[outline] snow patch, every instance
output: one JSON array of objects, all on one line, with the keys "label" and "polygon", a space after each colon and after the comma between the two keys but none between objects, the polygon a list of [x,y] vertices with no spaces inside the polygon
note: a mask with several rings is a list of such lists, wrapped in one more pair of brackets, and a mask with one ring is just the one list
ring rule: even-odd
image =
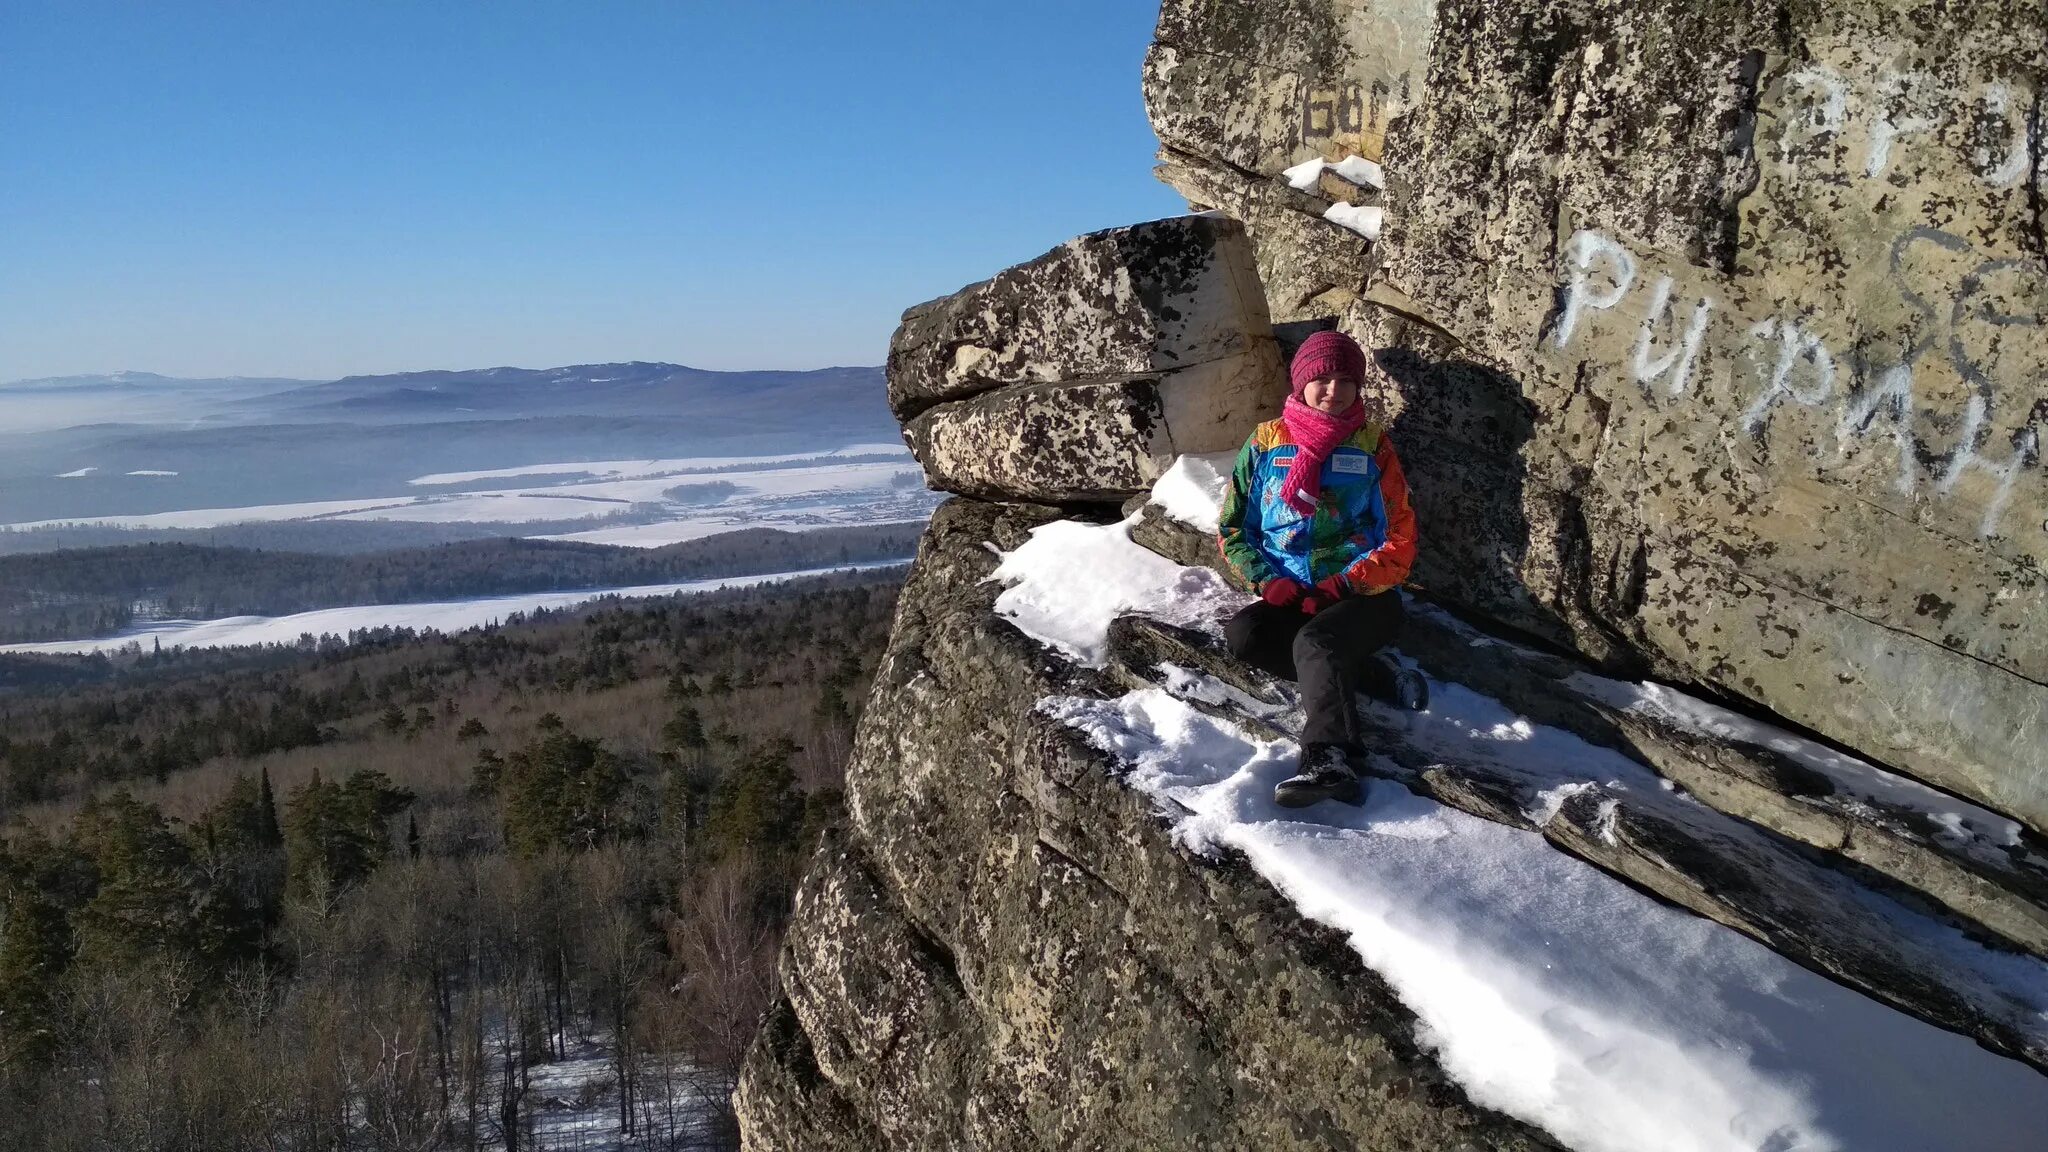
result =
[{"label": "snow patch", "polygon": [[1037,527],[1023,545],[1002,555],[1002,563],[987,579],[1010,585],[996,599],[995,610],[1033,638],[1093,668],[1105,662],[1108,626],[1117,615],[1140,612],[1176,624],[1213,628],[1249,601],[1208,568],[1185,568],[1129,540],[1134,518],[1106,526],[1063,520]]},{"label": "snow patch", "polygon": [[179,475],[178,471],[156,470],[134,470],[126,473],[127,476],[136,477],[174,477]]},{"label": "snow patch", "polygon": [[1324,219],[1348,228],[1368,240],[1377,240],[1382,226],[1384,211],[1382,207],[1376,205],[1356,206],[1345,201],[1330,206],[1324,213]]},{"label": "snow patch", "polygon": [[1662,720],[1687,731],[1717,739],[1763,747],[1786,756],[1826,777],[1841,793],[1886,807],[1920,813],[1933,834],[1959,848],[1986,847],[1999,850],[2021,844],[2022,825],[1988,810],[1822,745],[1661,684],[1624,682],[1588,673],[1575,673],[1565,683],[1587,697],[1620,710]]},{"label": "snow patch", "polygon": [[1327,161],[1318,157],[1289,167],[1283,170],[1282,175],[1288,184],[1298,190],[1311,193],[1316,190],[1321,174],[1327,165]]},{"label": "snow patch", "polygon": [[1357,156],[1349,156],[1333,165],[1332,169],[1338,176],[1354,184],[1375,189],[1385,189],[1384,169],[1379,163]]},{"label": "snow patch", "polygon": [[1566,801],[1575,795],[1593,790],[1596,786],[1588,782],[1569,782],[1536,792],[1536,804],[1523,813],[1537,827],[1547,827],[1558,815]]},{"label": "snow patch", "polygon": [[1236,454],[1232,452],[1182,455],[1154,482],[1149,503],[1159,506],[1169,517],[1212,535],[1218,533],[1221,506],[1227,494]]},{"label": "snow patch", "polygon": [[66,473],[58,474],[53,478],[81,478],[89,475],[99,470],[95,467],[91,466],[87,466]]},{"label": "snow patch", "polygon": [[1307,915],[1340,930],[1418,1018],[1417,1037],[1477,1102],[1537,1124],[1582,1152],[1882,1152],[1952,1148],[2004,1152],[2036,1149],[2048,1102],[2048,1078],[1807,971],[1731,930],[1660,903],[1549,846],[1540,836],[1469,816],[1381,780],[1370,781],[1363,807],[1277,808],[1272,786],[1293,771],[1298,751],[1291,743],[1261,741],[1156,689],[1112,699],[1052,698],[1039,707],[1127,765],[1127,782],[1156,799],[1180,842],[1198,850],[1237,849]]},{"label": "snow patch", "polygon": [[1317,191],[1321,175],[1327,170],[1352,184],[1377,190],[1385,188],[1384,169],[1379,163],[1354,155],[1333,163],[1320,158],[1315,158],[1284,169],[1282,175],[1288,184],[1298,190],[1312,193]]}]

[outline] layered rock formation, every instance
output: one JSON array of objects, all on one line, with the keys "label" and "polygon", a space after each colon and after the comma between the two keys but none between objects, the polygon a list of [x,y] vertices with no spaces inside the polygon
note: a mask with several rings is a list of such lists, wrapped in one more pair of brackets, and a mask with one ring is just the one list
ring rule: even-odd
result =
[{"label": "layered rock formation", "polygon": [[933,486],[974,496],[1062,502],[1117,501],[1144,490],[1177,455],[1230,449],[1252,423],[1276,415],[1285,393],[1278,352],[1243,226],[1229,218],[1188,216],[1090,234],[986,281],[909,310],[890,347],[889,400]]},{"label": "layered rock formation", "polygon": [[[2035,4],[1545,3],[1538,0],[1168,0],[1143,78],[1168,182],[1247,222],[1277,321],[1330,315],[1383,353],[1406,405],[1395,435],[1405,450],[1426,540],[1417,581],[1443,596],[1626,669],[1738,694],[1907,771],[2048,829],[2048,493],[2038,450],[2048,352],[2040,95],[2048,74],[2048,31]],[[1385,162],[1387,229],[1375,245],[1322,218],[1328,191],[1299,192],[1281,177],[1292,164],[1352,155]]]},{"label": "layered rock formation", "polygon": [[[1127,766],[1047,715],[1046,698],[1106,700],[1196,671],[1230,690],[1186,699],[1245,732],[1291,740],[1286,691],[1218,651],[1214,636],[1128,616],[1111,626],[1102,668],[1085,667],[1034,641],[994,610],[996,556],[1057,517],[1131,514],[1130,538],[1179,564],[1219,566],[1209,537],[1145,494],[1178,454],[1228,451],[1279,404],[1288,336],[1335,323],[1375,348],[1423,530],[1416,585],[1464,618],[1554,649],[1483,636],[1445,611],[1418,612],[1402,645],[1429,672],[1627,762],[1656,788],[1589,775],[1565,786],[1375,727],[1374,772],[1448,809],[1536,834],[1564,854],[1752,939],[1810,971],[2039,1071],[2048,1071],[2048,1019],[2037,962],[2048,950],[2048,508],[2036,424],[2048,420],[2048,300],[2040,104],[2048,54],[2039,7],[1649,0],[1166,0],[1142,79],[1167,180],[1210,214],[1097,233],[906,314],[890,351],[890,400],[933,486],[963,495],[937,514],[912,572],[848,771],[852,824],[828,842],[800,891],[777,1004],[747,1063],[738,1103],[749,1148],[1550,1148],[1552,1136],[1472,1101],[1417,1038],[1416,1017],[1340,935],[1307,919],[1241,856],[1196,852],[1168,831],[1175,814],[1121,782]],[[1814,735],[1678,719],[1614,676],[1659,678],[1797,721]],[[2023,828],[1864,766],[1845,750],[1980,802]],[[1784,1133],[1758,1132],[1746,1147],[1786,1149]]]}]

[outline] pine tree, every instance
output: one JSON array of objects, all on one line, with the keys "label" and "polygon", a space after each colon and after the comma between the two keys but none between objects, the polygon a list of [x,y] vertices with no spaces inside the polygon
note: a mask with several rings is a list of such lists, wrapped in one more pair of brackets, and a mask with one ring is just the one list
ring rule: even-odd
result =
[{"label": "pine tree", "polygon": [[282,848],[284,841],[279,821],[277,807],[268,770],[266,766],[260,769],[260,813],[259,843],[265,848]]},{"label": "pine tree", "polygon": [[671,718],[664,726],[662,733],[664,741],[672,747],[686,754],[699,754],[708,745],[701,716],[694,706],[684,703],[677,706]]},{"label": "pine tree", "polygon": [[0,842],[0,1073],[38,1066],[51,1055],[60,1040],[55,1003],[59,984],[71,961],[75,942],[69,916],[83,901],[91,882],[89,864],[31,828],[10,844]]},{"label": "pine tree", "polygon": [[541,739],[505,759],[497,777],[503,808],[503,827],[507,845],[518,855],[534,856],[551,849],[586,850],[625,831],[621,803],[627,781],[623,764],[596,741],[574,735],[552,714],[543,718]]},{"label": "pine tree", "polygon": [[94,872],[96,891],[71,919],[78,938],[78,960],[83,964],[129,969],[151,958],[200,959],[201,925],[196,913],[202,901],[189,847],[154,806],[138,801],[124,789],[105,797],[89,799],[73,819],[69,841]]},{"label": "pine tree", "polygon": [[216,968],[258,956],[268,930],[275,925],[281,911],[285,879],[284,858],[273,811],[265,803],[260,782],[243,774],[190,831],[203,894],[199,911],[201,947]]},{"label": "pine tree", "polygon": [[791,760],[798,748],[789,740],[779,737],[759,747],[728,771],[711,795],[705,825],[706,842],[713,854],[721,857],[742,852],[773,854],[792,848],[802,821],[803,803],[795,788]]},{"label": "pine tree", "polygon": [[325,784],[317,773],[309,783],[294,791],[287,806],[285,822],[289,885],[292,894],[323,904],[364,879],[383,861],[390,847],[389,821],[412,804],[414,793],[392,785],[383,772],[361,768],[340,785]]}]

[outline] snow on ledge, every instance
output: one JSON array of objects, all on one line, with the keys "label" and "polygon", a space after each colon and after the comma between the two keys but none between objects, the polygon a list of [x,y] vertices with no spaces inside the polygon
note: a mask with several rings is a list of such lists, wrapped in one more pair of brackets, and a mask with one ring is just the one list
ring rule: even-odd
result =
[{"label": "snow on ledge", "polygon": [[1379,163],[1357,156],[1349,156],[1333,164],[1319,157],[1283,169],[1282,175],[1288,184],[1299,191],[1316,192],[1322,173],[1328,169],[1351,184],[1378,190],[1385,187],[1384,169]]},{"label": "snow on ledge", "polygon": [[1130,767],[1126,782],[1156,798],[1179,841],[1197,851],[1236,848],[1305,915],[1337,928],[1418,1018],[1418,1038],[1477,1102],[1538,1125],[1581,1152],[2013,1152],[2038,1151],[2048,1106],[2048,1077],[1812,973],[1730,929],[1661,903],[1548,845],[1540,836],[1469,816],[1382,780],[1370,781],[1364,806],[1284,810],[1271,803],[1272,786],[1295,769],[1292,744],[1261,741],[1154,688],[1112,700],[1050,698],[1039,707]]},{"label": "snow on ledge", "polygon": [[1369,240],[1377,240],[1383,223],[1384,209],[1378,205],[1356,206],[1345,201],[1332,205],[1324,212],[1324,219],[1349,229]]},{"label": "snow on ledge", "polygon": [[1332,166],[1332,170],[1340,177],[1354,184],[1375,189],[1385,189],[1384,169],[1379,163],[1357,156],[1349,156]]},{"label": "snow on ledge", "polygon": [[[1661,903],[1550,845],[1540,836],[1461,813],[1385,780],[1370,781],[1365,806],[1283,810],[1271,803],[1273,785],[1293,771],[1299,751],[1290,741],[1264,741],[1153,688],[1110,700],[1050,697],[1039,708],[1127,766],[1126,782],[1156,799],[1177,840],[1197,851],[1236,848],[1306,916],[1336,927],[1418,1018],[1418,1038],[1477,1102],[1540,1126],[1582,1152],[2040,1152],[2048,1077],[1802,968],[1730,928]],[[1131,542],[1129,520],[1106,526],[1064,520],[1039,527],[988,578],[1006,584],[995,609],[1039,642],[1093,666],[1105,661],[1109,622],[1132,610],[1212,632],[1247,600],[1207,569],[1186,569]],[[1654,772],[1514,713],[1461,685],[1440,685],[1431,711],[1412,718],[1411,740],[1495,761],[1541,784],[1535,817],[1588,779],[1650,795],[1667,791]],[[2008,982],[2021,997],[2048,985],[2037,961],[1989,952],[1945,929],[1919,946],[1953,947],[1957,978]],[[1175,692],[1203,699],[1228,692],[1185,669],[1167,670]]]},{"label": "snow on ledge", "polygon": [[1312,192],[1316,190],[1320,176],[1328,163],[1320,156],[1284,169],[1282,175],[1289,185],[1299,191]]},{"label": "snow on ledge", "polygon": [[1232,452],[1182,455],[1154,482],[1149,503],[1158,506],[1171,518],[1211,535],[1218,533],[1221,506],[1227,492],[1236,454]]},{"label": "snow on ledge", "polygon": [[1954,846],[1967,849],[2015,847],[2021,845],[2022,829],[2018,822],[1833,749],[1660,684],[1621,681],[1586,673],[1576,673],[1565,683],[1586,697],[1624,711],[1662,720],[1687,731],[1717,739],[1747,743],[1774,750],[1825,776],[1839,791],[1857,799],[1920,813],[1931,826],[1924,830]]},{"label": "snow on ledge", "polygon": [[1177,624],[1214,628],[1250,600],[1230,587],[1217,572],[1204,568],[1185,568],[1129,540],[1132,519],[1106,526],[1061,520],[1035,528],[1026,542],[1007,554],[988,579],[1010,585],[995,601],[995,610],[1035,640],[1091,667],[1105,663],[1108,626],[1119,615],[1138,611]]}]

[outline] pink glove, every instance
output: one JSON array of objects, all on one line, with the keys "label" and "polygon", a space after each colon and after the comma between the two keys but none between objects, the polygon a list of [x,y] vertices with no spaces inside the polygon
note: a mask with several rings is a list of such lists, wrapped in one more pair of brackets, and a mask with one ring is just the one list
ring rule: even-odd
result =
[{"label": "pink glove", "polygon": [[1279,576],[1268,581],[1260,590],[1260,597],[1265,603],[1277,607],[1285,607],[1293,604],[1302,598],[1306,590],[1302,584],[1286,576]]}]

